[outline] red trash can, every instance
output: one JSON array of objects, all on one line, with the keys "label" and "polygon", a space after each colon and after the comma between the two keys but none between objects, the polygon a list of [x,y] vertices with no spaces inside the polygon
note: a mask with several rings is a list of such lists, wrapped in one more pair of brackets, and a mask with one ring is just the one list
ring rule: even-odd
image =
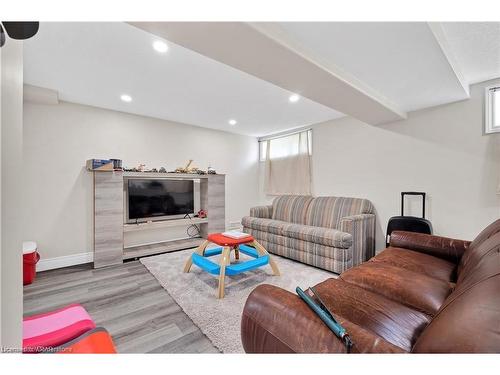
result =
[{"label": "red trash can", "polygon": [[40,259],[40,255],[37,251],[37,246],[36,242],[28,241],[23,243],[23,285],[31,284],[34,280],[36,275],[36,265]]}]

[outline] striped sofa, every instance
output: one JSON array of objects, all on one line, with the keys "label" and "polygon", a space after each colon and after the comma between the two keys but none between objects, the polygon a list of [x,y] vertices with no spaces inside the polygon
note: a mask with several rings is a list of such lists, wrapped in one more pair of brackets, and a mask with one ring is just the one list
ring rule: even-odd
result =
[{"label": "striped sofa", "polygon": [[375,241],[375,217],[373,205],[366,199],[339,197],[317,197],[293,195],[284,195],[275,198],[272,205],[253,207],[250,211],[250,215],[242,219],[243,230],[250,234],[266,248],[269,252],[340,274],[342,272],[365,261],[374,255]]}]

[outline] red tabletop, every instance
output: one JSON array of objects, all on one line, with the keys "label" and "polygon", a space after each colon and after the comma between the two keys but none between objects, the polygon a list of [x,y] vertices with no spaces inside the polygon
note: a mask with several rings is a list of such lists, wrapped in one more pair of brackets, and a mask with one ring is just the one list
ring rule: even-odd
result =
[{"label": "red tabletop", "polygon": [[212,233],[208,235],[207,240],[218,245],[223,246],[235,246],[237,245],[249,243],[254,241],[254,239],[251,235],[238,239],[233,238],[224,236],[222,233]]}]

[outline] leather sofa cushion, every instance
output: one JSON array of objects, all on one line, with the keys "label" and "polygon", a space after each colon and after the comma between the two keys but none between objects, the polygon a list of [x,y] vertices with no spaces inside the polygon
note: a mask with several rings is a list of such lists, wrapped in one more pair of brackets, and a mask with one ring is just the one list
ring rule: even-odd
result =
[{"label": "leather sofa cushion", "polygon": [[283,234],[284,236],[297,239],[322,245],[340,248],[349,248],[352,244],[352,235],[348,233],[343,232],[333,229],[295,224],[291,224],[283,228]]},{"label": "leather sofa cushion", "polygon": [[380,262],[368,262],[344,272],[340,276],[343,281],[356,285],[372,292],[380,294],[390,299],[408,306],[432,316],[436,314],[439,309],[452,290],[452,286],[449,282],[433,278],[432,277]]},{"label": "leather sofa cushion", "polygon": [[374,210],[373,206],[370,201],[365,199],[344,197],[316,197],[311,202],[307,210],[305,221],[305,225],[339,229],[342,218],[361,214],[371,214]]},{"label": "leather sofa cushion", "polygon": [[[342,353],[346,352],[345,346],[327,327],[313,311],[295,294],[272,285],[263,284],[254,289],[247,300],[242,316],[241,327],[243,347],[247,353],[328,353],[333,352]],[[399,353],[404,352],[401,348],[388,342],[371,332],[338,316],[340,322],[347,330],[351,338],[355,344],[353,348],[353,353],[368,353],[372,352],[389,353]]]},{"label": "leather sofa cushion", "polygon": [[458,265],[461,258],[468,249],[470,245],[470,241],[467,241],[428,234],[403,231],[393,231],[390,236],[390,246],[393,247],[402,248],[422,253],[448,261]]},{"label": "leather sofa cushion", "polygon": [[435,353],[498,353],[500,349],[500,300],[498,296],[500,289],[500,220],[498,220],[488,227],[470,244],[469,248],[462,258],[459,268],[459,274],[455,290],[446,300],[431,323],[418,340],[413,350],[414,352]]},{"label": "leather sofa cushion", "polygon": [[[482,281],[474,284],[467,288],[455,290],[445,302],[443,306],[427,328],[418,339],[412,351],[419,353],[495,353],[499,354],[500,344],[500,301],[498,294],[500,287],[500,272],[494,276],[487,277]],[[500,254],[497,252],[496,266],[498,271]]]},{"label": "leather sofa cushion", "polygon": [[460,280],[467,272],[463,273],[462,271],[470,264],[475,262],[473,258],[478,259],[478,252],[481,253],[481,246],[484,252],[483,243],[487,241],[492,237],[500,233],[500,219],[499,219],[492,223],[482,230],[480,234],[470,243],[468,251],[463,255],[458,266],[457,273]]},{"label": "leather sofa cushion", "polygon": [[418,337],[430,321],[430,317],[426,314],[367,290],[339,279],[328,279],[314,287],[321,296],[323,301],[334,314],[375,334],[406,351],[410,351]]},{"label": "leather sofa cushion", "polygon": [[399,248],[389,247],[370,260],[370,262],[379,262],[384,263],[438,279],[446,281],[454,281],[456,265],[448,261],[425,254],[410,250]]},{"label": "leather sofa cushion", "polygon": [[[486,272],[491,273],[496,271],[500,273],[500,264],[499,260],[494,258],[496,253],[500,250],[500,233],[495,233],[476,246],[470,248],[468,252],[464,255],[463,260],[460,265],[461,266],[458,278],[458,283],[470,282],[472,280],[476,280],[482,277]],[[494,266],[490,271],[486,271],[492,266],[488,263],[492,261],[496,268]],[[483,260],[487,259],[486,262]]]},{"label": "leather sofa cushion", "polygon": [[483,242],[476,248],[474,248],[474,254],[469,259],[462,270],[456,285],[456,290],[460,290],[468,288],[481,282],[489,278],[500,275],[500,233],[498,233]]}]

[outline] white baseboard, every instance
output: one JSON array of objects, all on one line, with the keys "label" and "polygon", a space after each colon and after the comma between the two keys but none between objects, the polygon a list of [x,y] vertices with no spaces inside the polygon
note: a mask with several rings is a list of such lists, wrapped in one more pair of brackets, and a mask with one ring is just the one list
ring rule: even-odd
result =
[{"label": "white baseboard", "polygon": [[81,253],[77,254],[46,259],[42,259],[37,263],[36,268],[37,272],[67,267],[82,264],[89,263],[93,262],[93,252],[89,252],[87,253]]}]

